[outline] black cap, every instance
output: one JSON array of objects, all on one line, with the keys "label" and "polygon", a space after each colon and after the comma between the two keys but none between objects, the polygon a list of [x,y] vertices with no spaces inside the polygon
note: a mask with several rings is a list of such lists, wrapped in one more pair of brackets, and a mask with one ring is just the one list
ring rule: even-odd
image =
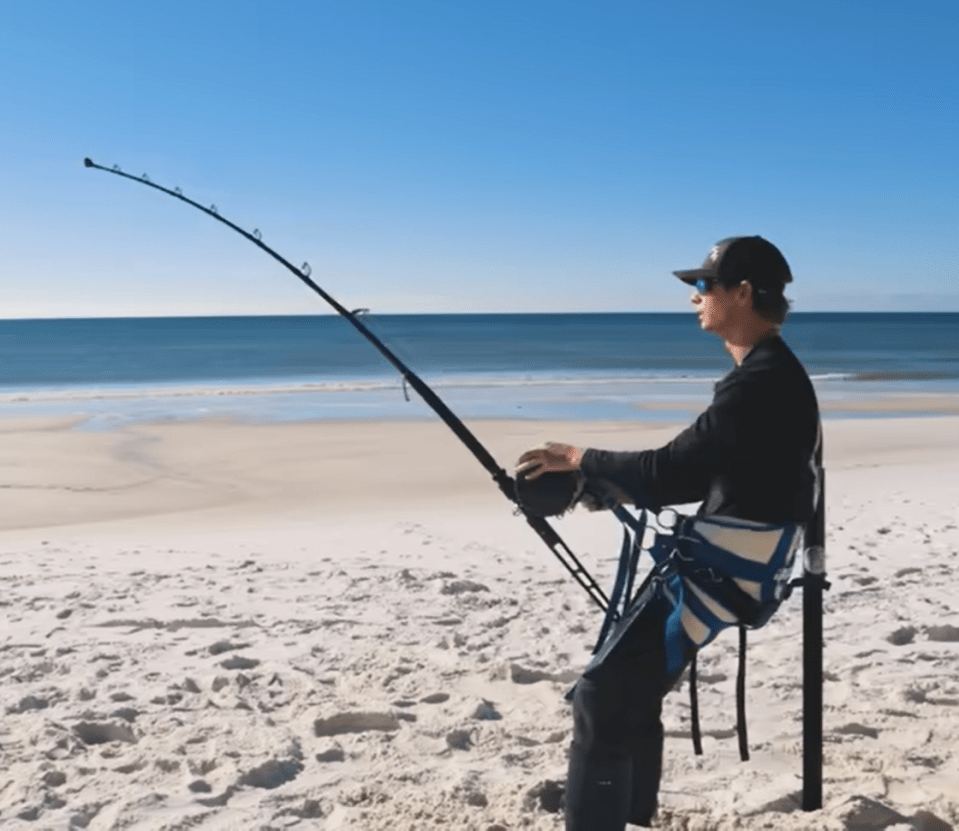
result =
[{"label": "black cap", "polygon": [[784,257],[776,246],[759,236],[725,238],[713,246],[700,268],[672,272],[684,282],[693,286],[699,278],[716,278],[726,287],[735,286],[745,280],[756,286],[761,285],[781,288],[792,280],[790,269]]}]

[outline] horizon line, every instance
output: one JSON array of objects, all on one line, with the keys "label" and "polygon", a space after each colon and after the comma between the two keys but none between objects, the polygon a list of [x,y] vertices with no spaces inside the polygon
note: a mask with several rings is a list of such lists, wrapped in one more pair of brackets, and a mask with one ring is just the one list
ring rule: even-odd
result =
[{"label": "horizon line", "polygon": [[[234,313],[139,314],[118,314],[63,316],[24,316],[0,317],[0,322],[78,321],[83,320],[148,320],[181,319],[261,318],[345,317],[336,311],[314,312]],[[437,311],[423,312],[376,312],[366,311],[357,317],[401,317],[454,316],[458,317],[497,316],[554,316],[651,315],[689,316],[693,312],[672,310],[664,311],[638,310],[628,311],[568,311],[498,311],[442,312]],[[789,318],[811,315],[916,315],[959,316],[959,310],[860,310],[820,310],[790,311]]]}]

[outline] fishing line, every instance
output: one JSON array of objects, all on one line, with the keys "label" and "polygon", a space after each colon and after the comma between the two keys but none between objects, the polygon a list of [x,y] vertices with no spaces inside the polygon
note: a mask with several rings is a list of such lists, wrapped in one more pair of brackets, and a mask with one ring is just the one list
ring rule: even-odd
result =
[{"label": "fishing line", "polygon": [[[359,318],[369,310],[362,308],[349,311],[312,279],[310,266],[306,261],[298,268],[264,243],[258,229],[248,232],[222,216],[215,205],[206,207],[185,196],[179,188],[169,189],[152,182],[146,174],[138,177],[125,173],[115,164],[111,169],[97,164],[88,158],[84,158],[85,167],[104,171],[153,188],[188,204],[227,226],[264,251],[287,269],[331,306],[374,346],[377,350],[400,374],[405,391],[407,385],[417,392],[481,463],[507,498],[516,503],[514,481],[466,426],[425,382],[406,366]],[[596,604],[605,611],[608,604],[608,597],[546,519],[529,514],[522,505],[518,505],[518,510],[551,551]]]}]

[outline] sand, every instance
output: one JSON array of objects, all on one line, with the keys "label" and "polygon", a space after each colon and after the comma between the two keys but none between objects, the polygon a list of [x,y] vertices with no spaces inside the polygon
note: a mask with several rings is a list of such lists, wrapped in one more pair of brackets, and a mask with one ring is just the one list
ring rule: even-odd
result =
[{"label": "sand", "polygon": [[[14,829],[476,829],[558,829],[570,725],[564,695],[588,658],[600,614],[453,435],[437,422],[250,425],[215,422],[139,424],[103,434],[78,431],[68,420],[0,421],[0,706],[0,827]],[[735,637],[727,632],[700,657],[700,696],[705,754],[692,755],[686,683],[666,700],[666,766],[658,827],[672,829],[949,829],[959,824],[959,417],[945,415],[919,419],[872,418],[827,421],[829,591],[826,600],[825,766],[823,810],[801,812],[801,601],[797,595],[750,642],[748,709],[752,760],[740,763],[734,731]],[[611,448],[655,446],[675,433],[675,426],[478,421],[472,429],[503,464],[547,438]],[[610,581],[620,531],[609,515],[574,512],[555,526],[604,586]]]}]

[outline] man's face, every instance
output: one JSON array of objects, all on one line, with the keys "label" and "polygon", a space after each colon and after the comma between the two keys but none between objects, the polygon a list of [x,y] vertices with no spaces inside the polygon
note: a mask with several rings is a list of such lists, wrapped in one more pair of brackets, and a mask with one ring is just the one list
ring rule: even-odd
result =
[{"label": "man's face", "polygon": [[704,292],[694,291],[691,300],[697,313],[701,328],[724,338],[738,320],[741,303],[739,297],[743,288],[739,286],[728,289],[717,283]]}]

